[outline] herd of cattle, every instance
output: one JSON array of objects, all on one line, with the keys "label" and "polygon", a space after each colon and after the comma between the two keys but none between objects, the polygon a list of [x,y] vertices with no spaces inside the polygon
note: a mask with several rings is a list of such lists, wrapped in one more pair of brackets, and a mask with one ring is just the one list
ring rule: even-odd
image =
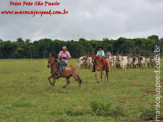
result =
[{"label": "herd of cattle", "polygon": [[[110,68],[116,67],[117,68],[122,68],[120,69],[125,70],[127,68],[132,68],[130,67],[136,68],[141,67],[139,68],[144,68],[144,67],[147,61],[147,65],[149,69],[150,67],[154,68],[156,64],[156,58],[153,56],[149,56],[151,57],[146,58],[143,56],[133,56],[135,57],[127,56],[116,55],[118,56],[109,55],[111,56],[107,56],[107,58],[109,62]],[[92,57],[87,56],[83,56],[79,58],[77,62],[77,67],[80,68],[91,68],[93,65]]]}]

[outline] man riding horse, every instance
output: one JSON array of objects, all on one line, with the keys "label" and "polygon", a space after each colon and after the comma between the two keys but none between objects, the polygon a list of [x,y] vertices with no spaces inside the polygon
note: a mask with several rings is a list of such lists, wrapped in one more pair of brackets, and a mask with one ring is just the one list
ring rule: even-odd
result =
[{"label": "man riding horse", "polygon": [[[105,60],[103,60],[104,62],[103,61],[105,68],[108,73],[109,71],[109,63],[105,56],[105,54],[102,47],[98,47],[98,50],[96,56],[99,56]],[[95,72],[95,64],[93,62],[93,68],[92,72]]]},{"label": "man riding horse", "polygon": [[60,61],[57,72],[55,73],[59,78],[59,75],[63,66],[67,66],[67,60],[70,59],[71,59],[71,55],[70,54],[67,50],[67,48],[68,47],[64,46],[62,48],[62,52],[61,50],[59,54],[58,55],[58,59],[59,57]]},{"label": "man riding horse", "polygon": [[[48,63],[47,67],[50,68],[51,68],[51,75],[48,79],[50,84],[53,86],[55,86],[55,84],[56,80],[60,77],[62,77],[66,78],[66,82],[68,82],[62,87],[65,88],[70,84],[70,79],[72,75],[78,82],[79,83],[79,87],[81,87],[82,80],[80,78],[76,69],[71,65],[67,65],[67,60],[71,58],[70,53],[68,52],[66,47],[64,46],[63,45],[62,50],[59,54],[58,57],[60,59],[60,63],[57,62],[57,59],[56,61],[52,53],[49,54]],[[51,79],[53,79],[53,83],[52,84]]]}]

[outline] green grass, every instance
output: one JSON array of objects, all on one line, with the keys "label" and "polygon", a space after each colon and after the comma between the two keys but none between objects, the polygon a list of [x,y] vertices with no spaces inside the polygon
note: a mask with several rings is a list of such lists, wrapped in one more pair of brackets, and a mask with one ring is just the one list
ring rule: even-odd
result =
[{"label": "green grass", "polygon": [[[56,81],[56,86],[52,87],[47,80],[50,75],[50,69],[47,68],[47,59],[39,60],[29,60],[26,59],[22,60],[0,60],[0,121],[7,121],[5,122],[14,121],[41,121],[70,122],[96,122],[94,121],[100,122],[104,121],[108,122],[135,121],[154,117],[153,112],[155,105],[155,92],[147,93],[146,92],[155,90],[155,78],[154,69],[145,67],[145,69],[127,69],[125,72],[120,69],[112,69],[109,74],[109,81],[107,84],[104,80],[98,84],[96,83],[94,75],[91,71],[91,69],[78,69],[79,74],[83,82],[81,89],[78,87],[78,83],[72,78],[69,86],[65,89],[62,88],[66,81],[64,78],[60,78],[60,79]],[[74,59],[69,61],[69,63],[75,66],[77,60]],[[163,80],[163,72],[161,75],[161,80]]]}]

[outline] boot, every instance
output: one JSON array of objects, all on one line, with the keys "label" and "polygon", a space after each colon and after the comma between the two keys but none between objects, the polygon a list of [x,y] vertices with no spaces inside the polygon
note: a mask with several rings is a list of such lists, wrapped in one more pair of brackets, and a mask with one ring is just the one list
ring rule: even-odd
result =
[{"label": "boot", "polygon": [[93,69],[92,72],[95,72],[95,69]]},{"label": "boot", "polygon": [[93,66],[93,68],[92,72],[95,72],[95,66]]}]

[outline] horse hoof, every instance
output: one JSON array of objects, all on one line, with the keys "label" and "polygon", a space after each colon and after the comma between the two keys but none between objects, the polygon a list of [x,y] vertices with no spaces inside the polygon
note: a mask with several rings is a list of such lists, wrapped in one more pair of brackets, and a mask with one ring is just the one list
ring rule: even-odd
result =
[{"label": "horse hoof", "polygon": [[66,88],[64,85],[63,88]]}]

